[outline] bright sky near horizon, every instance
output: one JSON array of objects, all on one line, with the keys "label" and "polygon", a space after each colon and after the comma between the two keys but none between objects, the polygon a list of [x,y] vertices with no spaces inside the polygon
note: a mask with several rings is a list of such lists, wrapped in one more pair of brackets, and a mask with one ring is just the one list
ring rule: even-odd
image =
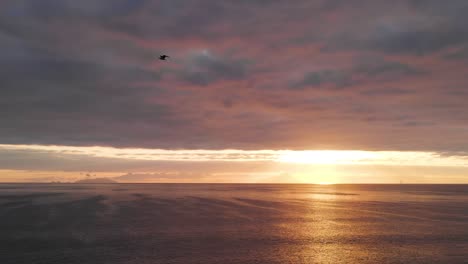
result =
[{"label": "bright sky near horizon", "polygon": [[[102,147],[96,146],[88,147],[66,146],[0,144],[0,152],[6,157],[0,161],[0,166],[7,169],[0,170],[0,175],[4,182],[44,182],[57,181],[68,182],[86,178],[100,178],[109,177],[120,182],[242,182],[253,183],[257,182],[276,183],[393,183],[402,181],[409,183],[464,183],[468,172],[468,157],[443,155],[433,152],[411,151],[367,151],[345,150],[308,150],[304,151],[278,150],[176,150]],[[132,171],[135,173],[121,173],[124,171]]]},{"label": "bright sky near horizon", "polygon": [[[349,183],[375,182],[468,183],[468,26],[468,1],[406,0],[296,0],[205,1],[185,0],[7,0],[0,2],[0,182],[25,181],[70,181],[91,177],[110,177],[123,182],[254,182]],[[163,53],[170,56],[167,62],[156,59]]]}]

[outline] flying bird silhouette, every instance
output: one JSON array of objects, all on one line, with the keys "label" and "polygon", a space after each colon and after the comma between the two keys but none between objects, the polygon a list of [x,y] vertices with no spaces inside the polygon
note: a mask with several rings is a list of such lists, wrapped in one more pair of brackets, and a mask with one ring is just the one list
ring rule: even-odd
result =
[{"label": "flying bird silhouette", "polygon": [[165,60],[170,57],[167,55],[160,55],[159,58],[161,60]]}]

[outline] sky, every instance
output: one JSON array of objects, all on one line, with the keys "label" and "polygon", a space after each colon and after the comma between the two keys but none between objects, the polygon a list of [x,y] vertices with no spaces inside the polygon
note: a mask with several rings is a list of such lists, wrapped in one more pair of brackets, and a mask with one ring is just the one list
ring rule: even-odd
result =
[{"label": "sky", "polygon": [[[468,16],[468,2],[464,0],[358,0],[228,0],[222,1],[184,0],[6,0],[0,2],[0,182],[51,181],[74,181],[84,178],[111,177],[121,182],[217,182],[382,183],[468,183]],[[169,54],[169,61],[158,61],[159,54]]]}]

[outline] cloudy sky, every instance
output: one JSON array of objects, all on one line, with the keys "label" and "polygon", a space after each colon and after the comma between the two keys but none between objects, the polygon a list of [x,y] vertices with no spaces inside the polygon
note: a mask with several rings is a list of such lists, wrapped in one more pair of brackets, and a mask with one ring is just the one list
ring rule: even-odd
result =
[{"label": "cloudy sky", "polygon": [[[168,0],[6,0],[0,3],[0,181],[29,181],[72,180],[90,176],[115,177],[123,181],[244,182],[468,182],[468,1],[462,0],[303,0],[291,1],[269,0],[228,0],[222,1]],[[163,53],[171,56],[168,62],[156,58]]]}]

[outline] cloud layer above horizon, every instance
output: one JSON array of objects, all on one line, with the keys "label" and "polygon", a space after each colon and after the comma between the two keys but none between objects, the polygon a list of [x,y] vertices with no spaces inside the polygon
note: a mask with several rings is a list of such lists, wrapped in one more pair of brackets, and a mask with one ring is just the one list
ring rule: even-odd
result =
[{"label": "cloud layer above horizon", "polygon": [[72,182],[86,179],[101,182],[103,178],[110,178],[122,183],[142,182],[147,183],[163,182],[182,183],[336,183],[395,183],[403,180],[407,183],[467,183],[468,155],[460,153],[456,155],[432,152],[392,151],[335,151],[247,150],[174,150],[130,148],[58,146],[42,145],[10,145],[0,144],[0,182]]},{"label": "cloud layer above horizon", "polygon": [[[446,2],[433,0],[368,0],[358,1],[342,0],[298,1],[250,0],[205,1],[173,0],[82,0],[8,0],[0,2],[0,143],[81,146],[101,146],[168,149],[357,149],[366,150],[425,151],[450,154],[468,151],[468,26],[468,2],[464,0]],[[156,59],[160,53],[170,54],[170,61],[163,62]]]}]

